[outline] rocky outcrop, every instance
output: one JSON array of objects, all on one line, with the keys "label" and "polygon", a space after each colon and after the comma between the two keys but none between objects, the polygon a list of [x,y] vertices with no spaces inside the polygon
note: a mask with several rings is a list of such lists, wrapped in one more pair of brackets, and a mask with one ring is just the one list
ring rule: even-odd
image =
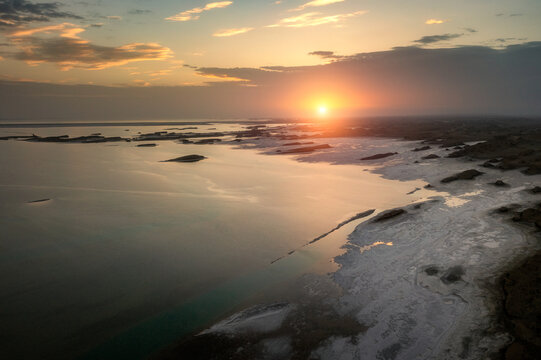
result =
[{"label": "rocky outcrop", "polygon": [[440,181],[443,183],[447,183],[452,182],[458,180],[471,180],[483,174],[483,173],[478,171],[474,169],[470,169],[443,179]]},{"label": "rocky outcrop", "polygon": [[377,154],[370,156],[359,159],[361,160],[375,160],[385,158],[398,154],[397,152],[392,152],[388,153],[385,153]]},{"label": "rocky outcrop", "polygon": [[304,147],[296,148],[288,150],[280,151],[276,151],[282,154],[288,154],[305,153],[309,153],[318,150],[331,148],[332,147],[328,144],[321,144],[323,145],[319,145]]},{"label": "rocky outcrop", "polygon": [[46,202],[52,200],[49,198],[43,198],[45,199],[41,199],[29,201],[26,203],[37,203]]},{"label": "rocky outcrop", "polygon": [[164,162],[182,162],[186,163],[197,162],[206,159],[206,157],[201,155],[192,154],[192,155],[181,156],[181,157],[176,158],[163,161]]},{"label": "rocky outcrop", "polygon": [[407,212],[403,209],[394,209],[383,212],[375,217],[372,221],[374,222],[378,222],[385,221],[403,214]]},{"label": "rocky outcrop", "polygon": [[501,282],[504,295],[503,312],[506,326],[514,338],[512,344],[505,349],[504,358],[506,360],[538,359],[541,349],[541,253],[538,253],[504,275]]},{"label": "rocky outcrop", "polygon": [[501,180],[498,180],[492,183],[489,184],[499,187],[509,187],[510,185]]},{"label": "rocky outcrop", "polygon": [[541,209],[538,207],[534,208],[528,208],[523,210],[516,213],[512,219],[513,221],[518,222],[524,223],[529,225],[533,225],[538,228],[541,228]]}]

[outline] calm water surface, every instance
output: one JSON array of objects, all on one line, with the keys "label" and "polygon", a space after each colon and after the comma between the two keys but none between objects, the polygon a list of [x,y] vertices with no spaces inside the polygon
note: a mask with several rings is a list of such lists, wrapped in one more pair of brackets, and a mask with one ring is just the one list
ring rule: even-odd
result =
[{"label": "calm water surface", "polygon": [[[255,295],[293,280],[303,273],[332,271],[331,258],[336,255],[354,224],[271,265],[271,261],[299,247],[355,214],[371,208],[384,209],[402,205],[416,198],[404,195],[421,183],[387,181],[361,167],[296,162],[292,157],[259,155],[256,151],[235,149],[227,145],[185,145],[170,141],[159,141],[156,148],[138,148],[132,143],[72,144],[34,143],[0,140],[0,284],[1,358],[8,358],[142,358],[179,337],[227,314]],[[168,126],[148,127],[80,127],[74,128],[0,129],[0,136],[35,133],[41,135],[86,135],[97,132],[112,136],[164,130]],[[209,157],[198,164],[166,163],[159,161],[193,153]],[[219,124],[200,128],[239,129],[236,124]],[[29,204],[32,200],[50,198],[48,202]]]}]

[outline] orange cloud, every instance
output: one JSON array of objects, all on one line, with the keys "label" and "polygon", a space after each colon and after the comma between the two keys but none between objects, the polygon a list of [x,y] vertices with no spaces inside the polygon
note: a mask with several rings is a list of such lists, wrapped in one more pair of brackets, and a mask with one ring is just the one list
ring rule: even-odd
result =
[{"label": "orange cloud", "polygon": [[441,24],[447,21],[444,20],[436,19],[429,19],[425,21],[425,24],[431,25],[436,24]]},{"label": "orange cloud", "polygon": [[345,1],[346,0],[314,0],[306,3],[294,9],[289,10],[292,11],[299,11],[309,7],[319,7],[328,5]]},{"label": "orange cloud", "polygon": [[44,33],[51,34],[49,33],[59,32],[61,37],[74,38],[79,38],[77,34],[85,31],[85,29],[73,24],[69,23],[63,23],[61,24],[45,26],[29,29],[24,29],[13,32],[9,34],[9,37],[14,38],[19,38],[31,36],[40,33]]},{"label": "orange cloud", "polygon": [[169,59],[172,55],[172,51],[168,48],[156,43],[132,43],[116,47],[95,45],[84,39],[79,38],[79,34],[86,30],[71,23],[62,24],[19,30],[8,35],[9,39],[20,51],[11,56],[30,65],[37,65],[43,63],[55,63],[63,70],[68,70],[75,67],[91,70],[97,70],[138,61],[159,60]]},{"label": "orange cloud", "polygon": [[226,29],[218,31],[213,34],[213,36],[218,37],[227,37],[242,34],[250,31],[254,29],[253,28],[247,27],[245,28],[238,28]]},{"label": "orange cloud", "polygon": [[281,19],[278,23],[271,25],[266,26],[268,27],[302,27],[315,26],[332,23],[338,23],[348,18],[349,18],[365,14],[368,11],[358,11],[352,13],[340,14],[325,16],[319,16],[322,14],[318,12],[312,12],[292,17]]},{"label": "orange cloud", "polygon": [[233,4],[233,1],[221,1],[219,2],[207,3],[204,7],[193,8],[193,9],[182,12],[170,17],[165,18],[165,20],[176,21],[181,21],[197,20],[200,16],[196,15],[202,13],[202,12],[218,8],[223,8]]}]

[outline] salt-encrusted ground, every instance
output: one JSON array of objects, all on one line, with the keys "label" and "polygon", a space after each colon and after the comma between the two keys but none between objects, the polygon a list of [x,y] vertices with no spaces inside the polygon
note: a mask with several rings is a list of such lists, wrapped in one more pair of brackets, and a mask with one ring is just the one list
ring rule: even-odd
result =
[{"label": "salt-encrusted ground", "polygon": [[[355,336],[330,336],[313,349],[310,358],[331,359],[485,359],[507,344],[511,338],[499,326],[496,318],[498,302],[497,280],[504,268],[537,247],[537,240],[524,229],[513,226],[504,216],[493,213],[496,208],[513,203],[525,204],[536,200],[525,189],[541,183],[541,176],[525,176],[516,170],[506,172],[478,167],[479,161],[443,158],[449,151],[440,147],[418,152],[411,151],[420,143],[370,138],[318,139],[318,143],[329,143],[333,148],[297,157],[299,161],[322,161],[338,164],[355,164],[374,165],[369,170],[398,181],[421,179],[434,186],[428,190],[420,190],[426,193],[426,200],[404,206],[405,213],[382,222],[374,222],[372,218],[361,223],[349,237],[345,253],[335,260],[342,266],[330,278],[342,288],[342,295],[324,300],[340,316],[352,317],[367,328]],[[263,358],[287,358],[296,352],[287,335],[276,342],[280,348],[272,352],[272,341],[265,340],[267,345]],[[485,173],[472,180],[460,180],[445,185],[439,180],[467,169],[477,169]],[[231,324],[238,328],[254,323],[253,317],[261,317],[257,310],[237,316]],[[275,153],[279,142],[273,139],[264,139],[250,144],[270,154]],[[274,330],[276,321],[295,314],[295,307],[279,307],[272,312]],[[363,157],[390,152],[398,153],[385,159],[373,161],[359,161]],[[231,333],[227,321],[205,332]],[[498,188],[490,183],[500,179],[511,186]],[[421,160],[428,154],[440,155],[437,159]],[[261,338],[265,339],[266,327],[260,327]]]}]

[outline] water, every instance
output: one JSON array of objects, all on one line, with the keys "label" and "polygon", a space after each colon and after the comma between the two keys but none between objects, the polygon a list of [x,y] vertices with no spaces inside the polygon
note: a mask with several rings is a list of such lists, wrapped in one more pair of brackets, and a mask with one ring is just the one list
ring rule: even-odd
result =
[{"label": "water", "polygon": [[[323,272],[334,270],[332,260],[356,223],[348,225],[326,238],[271,265],[271,261],[303,245],[356,213],[372,208],[383,209],[403,205],[414,198],[405,194],[421,183],[389,181],[367,171],[363,167],[296,162],[292,157],[262,155],[253,150],[235,149],[227,145],[185,145],[170,141],[159,141],[156,148],[137,148],[133,143],[67,144],[0,141],[0,286],[0,319],[3,325],[0,340],[0,357],[13,358],[142,358],[180,337],[216,320],[248,302],[250,298],[291,281],[306,272]],[[171,126],[136,126],[129,127],[1,128],[0,136],[35,133],[41,135],[85,135],[98,132],[108,136],[125,136],[163,130]],[[209,157],[198,164],[164,163],[159,161],[193,153]],[[201,125],[198,131],[215,127],[221,130],[241,128],[238,124]],[[27,202],[45,198],[51,201],[31,204]]]}]

